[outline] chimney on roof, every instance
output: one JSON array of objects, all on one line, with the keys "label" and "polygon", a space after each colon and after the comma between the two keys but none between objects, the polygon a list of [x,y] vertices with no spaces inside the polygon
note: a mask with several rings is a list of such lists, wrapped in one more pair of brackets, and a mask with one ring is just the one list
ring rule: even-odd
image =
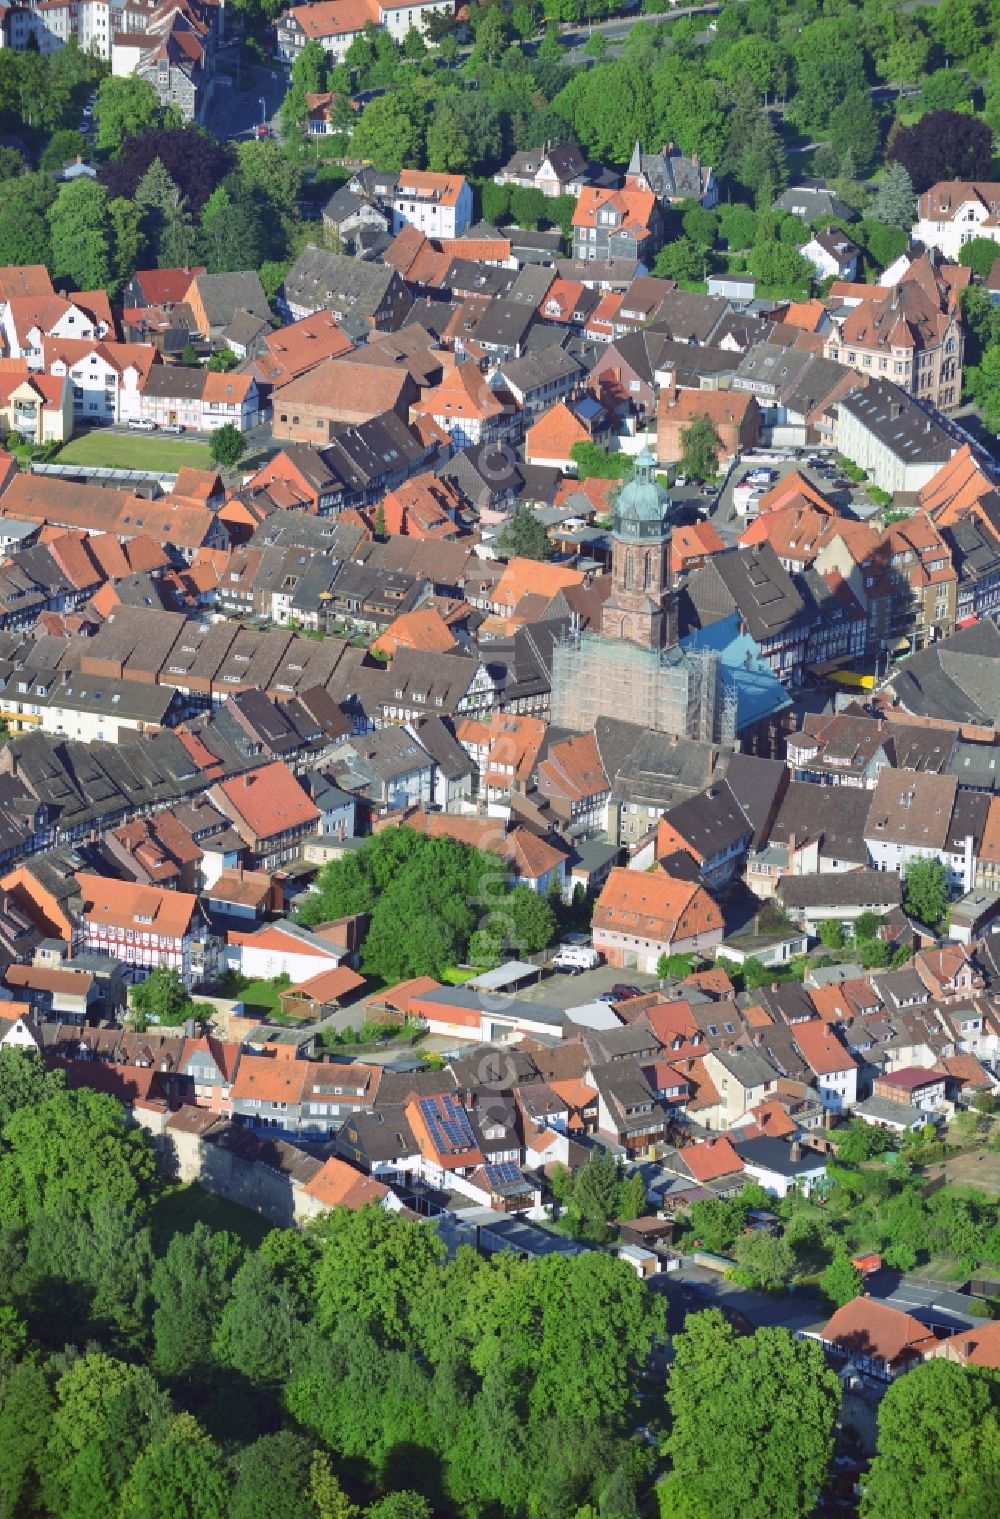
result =
[{"label": "chimney on roof", "polygon": [[794,1162],[800,1161],[802,1156],[802,1148],[799,1140],[794,1140],[790,1145],[790,1159]]}]

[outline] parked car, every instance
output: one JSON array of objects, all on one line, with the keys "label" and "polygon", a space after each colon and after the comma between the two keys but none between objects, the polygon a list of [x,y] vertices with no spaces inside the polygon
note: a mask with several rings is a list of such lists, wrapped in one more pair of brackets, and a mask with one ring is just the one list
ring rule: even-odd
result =
[{"label": "parked car", "polygon": [[168,423],[163,426],[161,430],[165,433],[175,435],[183,434],[186,430],[185,425],[178,423]]},{"label": "parked car", "polygon": [[626,1001],[643,994],[640,988],[629,984],[617,983],[611,987],[611,996],[614,1001]]},{"label": "parked car", "polygon": [[147,432],[151,432],[157,430],[157,424],[151,420],[147,419],[132,419],[128,421],[128,430]]}]

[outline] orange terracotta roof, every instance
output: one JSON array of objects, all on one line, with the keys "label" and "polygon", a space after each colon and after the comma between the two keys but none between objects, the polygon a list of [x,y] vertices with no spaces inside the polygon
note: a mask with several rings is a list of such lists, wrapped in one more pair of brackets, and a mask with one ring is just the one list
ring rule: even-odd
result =
[{"label": "orange terracotta roof", "polygon": [[560,565],[516,557],[508,562],[493,592],[493,601],[501,610],[510,613],[526,595],[544,596],[548,602],[562,589],[583,584],[586,577],[581,571]]},{"label": "orange terracotta roof", "polygon": [[356,1170],[346,1162],[336,1157],[328,1157],[322,1169],[304,1185],[302,1191],[329,1207],[339,1206],[356,1210],[371,1204],[379,1204],[389,1195],[390,1189],[383,1183]]},{"label": "orange terracotta roof", "polygon": [[684,1147],[681,1157],[695,1179],[702,1183],[744,1170],[744,1163],[727,1137],[722,1136]]},{"label": "orange terracotta roof", "polygon": [[159,937],[183,939],[190,931],[197,902],[195,895],[79,872],[76,877],[83,900],[83,914],[87,921],[97,927],[107,926],[132,931],[138,929]]},{"label": "orange terracotta roof", "polygon": [[824,1076],[851,1069],[856,1069],[857,1063],[847,1050],[834,1035],[825,1021],[819,1019],[812,1022],[800,1022],[795,1024],[792,1031],[794,1040],[805,1060],[817,1076]]},{"label": "orange terracotta roof", "polygon": [[700,885],[672,878],[661,870],[650,872],[636,872],[623,867],[614,867],[598,898],[594,916],[594,926],[616,932],[630,932],[641,937],[666,943],[721,929],[723,921],[718,905]]},{"label": "orange terracotta roof", "polygon": [[319,821],[320,812],[284,761],[276,761],[259,769],[219,783],[218,791],[258,838],[265,838]]},{"label": "orange terracotta roof", "polygon": [[934,1334],[912,1316],[877,1300],[867,1297],[858,1297],[837,1310],[820,1333],[824,1341],[835,1344],[843,1351],[879,1359],[890,1365],[911,1357],[922,1358],[933,1350],[937,1342]]},{"label": "orange terracotta roof", "polygon": [[400,647],[428,653],[439,653],[453,651],[456,647],[455,637],[439,613],[431,609],[422,608],[397,617],[371,645],[372,652],[392,657]]},{"label": "orange terracotta roof", "polygon": [[572,220],[573,228],[588,228],[597,226],[599,213],[603,210],[610,209],[618,213],[622,220],[618,229],[627,228],[641,241],[651,234],[651,226],[657,206],[656,196],[653,192],[635,189],[606,189],[584,185],[580,192]]},{"label": "orange terracotta roof", "polygon": [[299,996],[311,999],[321,1004],[339,1000],[364,986],[366,979],[347,966],[339,966],[321,972],[307,980],[286,989],[288,995],[292,997]]},{"label": "orange terracotta roof", "polygon": [[541,460],[570,461],[572,447],[577,443],[591,441],[588,431],[564,402],[560,401],[546,412],[527,431],[525,437],[525,458],[530,462]]},{"label": "orange terracotta roof", "polygon": [[233,1100],[248,1099],[270,1103],[279,1102],[297,1104],[302,1100],[303,1088],[310,1073],[309,1062],[291,1059],[279,1059],[264,1055],[245,1054],[240,1061],[232,1087]]}]

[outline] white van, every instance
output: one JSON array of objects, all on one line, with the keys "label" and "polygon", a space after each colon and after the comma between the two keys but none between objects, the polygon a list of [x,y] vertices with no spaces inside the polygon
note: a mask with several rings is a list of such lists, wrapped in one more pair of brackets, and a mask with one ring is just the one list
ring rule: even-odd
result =
[{"label": "white van", "polygon": [[570,946],[562,945],[552,961],[553,970],[575,972],[594,969],[600,964],[601,958],[598,952],[588,945]]}]

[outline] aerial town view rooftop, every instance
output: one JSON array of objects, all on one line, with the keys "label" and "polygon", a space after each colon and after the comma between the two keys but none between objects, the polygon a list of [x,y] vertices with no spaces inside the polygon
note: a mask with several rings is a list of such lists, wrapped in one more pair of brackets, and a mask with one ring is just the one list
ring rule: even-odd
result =
[{"label": "aerial town view rooftop", "polygon": [[8,0],[0,20],[0,1519],[993,1519],[1000,1514],[1000,9],[981,0],[704,0],[310,0]]}]

